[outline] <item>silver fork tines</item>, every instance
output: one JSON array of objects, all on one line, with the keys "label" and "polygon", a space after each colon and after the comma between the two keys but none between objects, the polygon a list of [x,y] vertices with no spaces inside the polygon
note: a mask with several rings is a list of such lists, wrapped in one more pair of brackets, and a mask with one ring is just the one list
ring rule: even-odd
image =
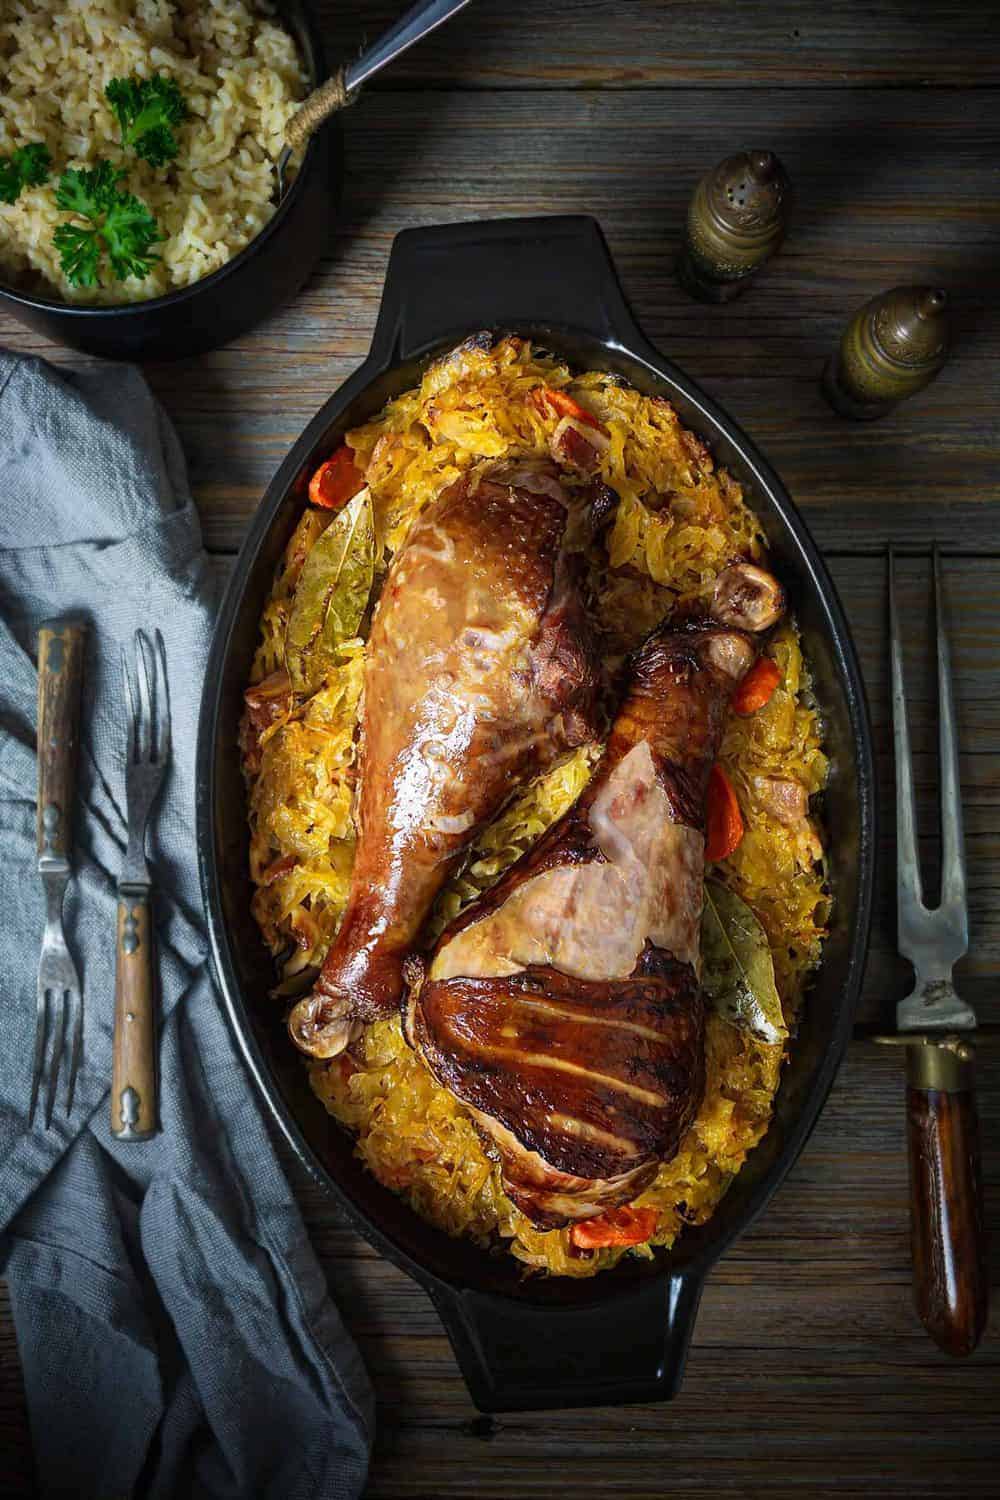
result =
[{"label": "silver fork tines", "polygon": [[126,746],[126,784],[129,842],[120,885],[149,883],[144,851],[145,833],[149,812],[159,790],[171,753],[171,718],[164,641],[158,628],[151,640],[144,630],[137,631],[134,638],[135,684],[126,649],[122,646],[122,667],[128,710],[128,728]]},{"label": "silver fork tines", "polygon": [[69,875],[68,865],[65,870],[54,870],[43,875],[46,898],[46,923],[38,969],[36,1027],[31,1094],[28,1118],[29,1127],[33,1124],[48,1049],[50,1025],[53,1032],[51,1057],[48,1069],[45,1108],[45,1127],[51,1126],[68,1027],[72,1028],[71,1058],[67,1089],[66,1115],[71,1113],[82,1044],[83,1020],[82,992],[76,969],[65,942],[61,917],[64,894]]},{"label": "silver fork tines", "polygon": [[913,778],[895,578],[895,554],[889,548],[889,585],[892,693],[896,784],[898,948],[915,968],[915,990],[896,1008],[899,1030],[971,1028],[976,1024],[974,1012],[957,996],[952,979],[952,966],[968,950],[968,919],[956,723],[948,639],[944,619],[939,557],[936,544],[933,553],[939,711],[940,813],[942,840],[941,903],[932,911],[924,904],[919,862]]}]

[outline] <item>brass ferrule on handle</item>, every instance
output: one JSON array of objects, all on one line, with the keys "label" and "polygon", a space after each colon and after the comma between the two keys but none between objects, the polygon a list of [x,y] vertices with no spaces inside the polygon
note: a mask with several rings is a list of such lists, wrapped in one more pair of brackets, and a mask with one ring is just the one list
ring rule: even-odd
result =
[{"label": "brass ferrule on handle", "polygon": [[87,626],[78,619],[47,621],[38,633],[38,793],[36,836],[39,870],[68,870],[72,843],[72,825],[79,743],[79,721]]},{"label": "brass ferrule on handle", "polygon": [[142,1141],[159,1131],[156,1047],[156,1017],[155,970],[150,893],[147,888],[120,887],[116,931],[116,973],[111,1110],[111,1133],[120,1140]]},{"label": "brass ferrule on handle", "polygon": [[975,1050],[969,1039],[956,1035],[937,1038],[926,1034],[914,1037],[906,1052],[907,1081],[911,1087],[955,1093],[972,1090],[975,1079]]}]

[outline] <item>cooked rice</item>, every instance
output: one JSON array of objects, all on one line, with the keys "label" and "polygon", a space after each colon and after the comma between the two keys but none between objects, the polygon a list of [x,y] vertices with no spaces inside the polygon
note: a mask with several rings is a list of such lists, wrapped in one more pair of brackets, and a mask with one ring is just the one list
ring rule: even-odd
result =
[{"label": "cooked rice", "polygon": [[[578,375],[518,339],[504,339],[491,351],[464,348],[429,369],[421,383],[347,438],[372,490],[379,535],[396,551],[421,508],[445,485],[485,459],[544,454],[551,427],[528,396],[541,383],[570,390],[612,433],[600,474],[622,500],[606,548],[598,544],[588,554],[597,620],[612,658],[635,646],[677,604],[708,600],[717,573],[738,554],[765,560],[763,535],[735,480],[715,467],[702,442],[682,428],[672,407],[599,372]],[[346,904],[354,847],[355,732],[362,682],[363,642],[354,640],[341,648],[341,665],[309,701],[263,732],[260,773],[250,778],[251,872],[257,885],[253,909],[265,939],[282,964],[278,996],[288,997],[321,962]],[[552,1273],[585,1277],[616,1263],[624,1251],[573,1252],[567,1230],[539,1231],[510,1202],[465,1109],[432,1079],[393,1019],[371,1025],[348,1057],[310,1065],[313,1088],[333,1114],[356,1134],[358,1152],[376,1176],[448,1233],[471,1235],[486,1247],[502,1242],[527,1266]],[[760,777],[795,777],[812,796],[825,784],[827,762],[794,620],[785,620],[765,648],[782,669],[782,679],[768,705],[748,719],[730,715],[720,758],[740,797],[747,833],[734,853],[709,871],[740,893],[758,915],[769,939],[786,1021],[793,1027],[810,972],[819,960],[829,909],[819,829],[811,817],[792,830],[775,820],[757,798]],[[651,1245],[670,1245],[685,1224],[705,1222],[769,1123],[785,1049],[763,1043],[713,1014],[707,1019],[707,1086],[700,1110],[678,1152],[636,1202],[658,1209]],[[584,747],[526,789],[481,837],[465,870],[452,881],[437,905],[432,931],[485,889],[571,805],[590,776],[599,747]],[[256,682],[282,666],[293,571],[282,567],[264,612],[252,679]],[[321,518],[307,510],[285,554],[301,553],[316,537]]]},{"label": "cooked rice", "polygon": [[[53,172],[47,183],[23,191],[15,205],[0,204],[0,278],[11,284],[76,303],[119,303],[149,299],[191,284],[220,268],[255,237],[273,215],[274,158],[282,144],[286,123],[306,91],[307,79],[294,39],[279,25],[274,8],[258,0],[5,0],[0,7],[0,56],[5,74],[0,110],[0,156],[32,142],[45,142],[52,156]],[[128,172],[124,186],[146,203],[167,238],[154,247],[160,259],[147,276],[93,288],[71,287],[62,273],[52,234],[70,216],[56,207],[56,179],[63,169],[92,167],[99,157]],[[175,130],[181,151],[166,167],[154,168],[120,146],[118,124],[103,95],[112,77],[148,77],[159,74],[175,78],[191,113]]]}]

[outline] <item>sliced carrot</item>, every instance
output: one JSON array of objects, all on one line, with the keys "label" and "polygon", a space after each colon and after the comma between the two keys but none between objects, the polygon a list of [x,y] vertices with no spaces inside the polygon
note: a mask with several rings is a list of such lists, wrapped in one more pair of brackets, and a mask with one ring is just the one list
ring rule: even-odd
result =
[{"label": "sliced carrot", "polygon": [[743,838],[744,824],[736,794],[728,778],[720,765],[714,764],[710,773],[706,799],[706,834],[705,859],[710,862],[721,860],[733,852]]},{"label": "sliced carrot", "polygon": [[636,1208],[628,1206],[609,1210],[600,1216],[574,1224],[570,1232],[571,1244],[579,1249],[594,1249],[615,1246],[629,1246],[642,1243],[649,1239],[656,1227],[657,1211],[652,1207]]},{"label": "sliced carrot", "polygon": [[591,427],[603,430],[599,421],[589,412],[565,392],[545,386],[538,386],[531,393],[531,398],[538,409],[543,415],[554,414],[560,417],[571,416]]},{"label": "sliced carrot", "polygon": [[763,707],[769,702],[782,676],[780,668],[773,660],[767,657],[761,657],[748,672],[731,699],[731,707],[739,716],[749,716]]},{"label": "sliced carrot", "polygon": [[311,478],[309,486],[309,499],[313,505],[330,509],[340,509],[364,487],[365,479],[354,463],[353,451],[345,444],[335,451],[332,457],[319,466]]}]

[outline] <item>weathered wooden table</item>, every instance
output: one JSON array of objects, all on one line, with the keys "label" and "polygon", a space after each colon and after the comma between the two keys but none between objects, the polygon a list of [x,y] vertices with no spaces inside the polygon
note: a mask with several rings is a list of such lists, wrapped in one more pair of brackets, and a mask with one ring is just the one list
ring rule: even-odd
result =
[{"label": "weathered wooden table", "polygon": [[[711,392],[762,445],[805,513],[841,590],[865,669],[879,754],[884,810],[880,893],[861,1021],[890,1016],[908,975],[894,951],[892,801],[884,607],[886,542],[900,543],[917,774],[927,862],[936,859],[933,679],[929,656],[928,557],[932,539],[943,547],[957,671],[971,908],[971,950],[960,980],[984,1020],[1000,1021],[1000,460],[997,280],[1000,240],[1000,40],[991,6],[828,0],[821,4],[573,0],[479,2],[373,86],[344,119],[349,177],[326,260],[295,304],[238,344],[199,360],[147,371],[182,436],[210,550],[233,553],[266,481],[308,418],[362,357],[370,339],[391,238],[404,226],[523,213],[586,212],[599,216],[637,315],[651,339]],[[364,1348],[381,1403],[371,1496],[529,1498],[564,1487],[597,1500],[708,1491],[746,1494],[965,1496],[997,1493],[1000,1294],[982,1348],[967,1362],[951,1362],[927,1340],[911,1308],[902,1079],[897,1058],[856,1040],[813,1139],[767,1214],[718,1265],[705,1294],[682,1395],[670,1406],[485,1418],[474,1411],[427,1297],[344,1226],[337,1209],[302,1181],[296,1184],[336,1298]],[[798,186],[797,218],[781,257],[748,295],[725,309],[688,302],[670,270],[687,198],[699,173],[742,145],[775,148]],[[904,281],[941,283],[955,295],[956,354],[937,385],[877,425],[848,425],[829,412],[816,385],[822,363],[848,313],[877,291]],[[0,1490],[30,1494],[31,1458],[10,1316],[0,1319]],[[1000,1248],[1000,1046],[983,1045],[979,1072],[988,1216]],[[324,1],[330,56],[344,55],[399,10],[401,0]],[[0,319],[0,339],[69,365],[82,361]]]}]

